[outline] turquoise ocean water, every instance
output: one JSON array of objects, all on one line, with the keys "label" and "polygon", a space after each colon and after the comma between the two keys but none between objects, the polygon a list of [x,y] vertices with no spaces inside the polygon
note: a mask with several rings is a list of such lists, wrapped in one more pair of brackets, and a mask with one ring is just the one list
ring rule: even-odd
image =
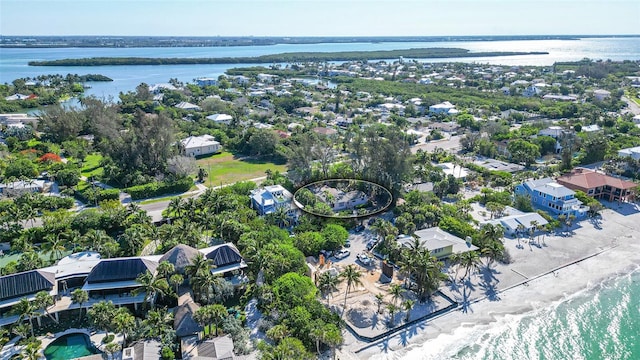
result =
[{"label": "turquoise ocean water", "polygon": [[464,329],[451,335],[444,335],[420,345],[401,357],[403,359],[506,360],[510,359],[527,360],[633,360],[640,359],[640,270],[629,274],[606,281],[592,288],[569,297],[550,306],[520,315],[508,315],[495,323]]}]

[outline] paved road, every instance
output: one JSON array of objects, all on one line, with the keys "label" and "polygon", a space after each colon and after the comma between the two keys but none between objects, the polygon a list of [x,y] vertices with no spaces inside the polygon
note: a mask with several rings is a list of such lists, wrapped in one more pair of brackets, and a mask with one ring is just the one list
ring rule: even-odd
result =
[{"label": "paved road", "polygon": [[640,115],[640,106],[633,101],[626,97],[627,96],[622,96],[622,100],[626,102],[628,105],[626,110],[629,112],[633,113],[635,115]]}]

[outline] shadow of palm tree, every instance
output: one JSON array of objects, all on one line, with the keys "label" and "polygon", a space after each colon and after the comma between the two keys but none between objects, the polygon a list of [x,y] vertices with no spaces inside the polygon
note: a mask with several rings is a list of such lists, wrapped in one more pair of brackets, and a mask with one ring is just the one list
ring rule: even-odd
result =
[{"label": "shadow of palm tree", "polygon": [[470,306],[471,305],[468,296],[467,291],[467,287],[465,287],[463,291],[463,297],[461,302],[459,303],[461,307],[461,311],[466,314],[467,313],[471,310],[471,312],[473,312]]},{"label": "shadow of palm tree", "polygon": [[498,293],[496,286],[491,283],[483,282],[479,284],[479,286],[483,291],[486,297],[491,301],[497,301],[501,300]]},{"label": "shadow of palm tree", "polygon": [[461,287],[459,283],[457,281],[453,280],[448,282],[449,290],[456,293],[460,293],[460,289]]},{"label": "shadow of palm tree", "polygon": [[399,334],[399,344],[403,346],[403,347],[408,345],[408,341],[409,341],[408,335],[406,329]]},{"label": "shadow of palm tree", "polygon": [[389,343],[390,337],[388,334],[387,336],[383,341],[378,344],[378,348],[380,348],[380,351],[384,353],[387,353],[389,350]]}]

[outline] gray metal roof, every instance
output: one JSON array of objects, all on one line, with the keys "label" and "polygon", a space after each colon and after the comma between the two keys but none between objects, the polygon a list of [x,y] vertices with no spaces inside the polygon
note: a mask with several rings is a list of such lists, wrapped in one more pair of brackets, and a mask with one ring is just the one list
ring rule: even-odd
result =
[{"label": "gray metal roof", "polygon": [[199,254],[198,250],[194,248],[184,244],[179,244],[174,247],[166,253],[160,258],[159,263],[164,261],[168,261],[169,263],[173,264],[177,272],[184,273],[185,267],[192,264],[194,258]]},{"label": "gray metal roof", "polygon": [[550,178],[541,179],[529,181],[525,183],[531,190],[535,191],[539,191],[542,193],[557,197],[562,197],[570,195],[575,195],[575,192],[569,189],[564,186],[557,183]]},{"label": "gray metal roof", "polygon": [[145,273],[147,270],[154,274],[158,265],[157,262],[141,258],[121,258],[119,259],[111,259],[103,260],[94,267],[87,278],[87,283],[99,283],[134,280],[141,274]]},{"label": "gray metal roof", "polygon": [[52,289],[55,284],[55,274],[53,273],[40,270],[34,270],[0,277],[0,301],[36,293],[40,291]]},{"label": "gray metal roof", "polygon": [[197,323],[193,318],[193,314],[201,307],[195,303],[191,301],[187,303],[179,306],[176,310],[174,314],[174,328],[176,331],[176,336],[181,337],[189,336],[203,331],[202,326]]},{"label": "gray metal roof", "polygon": [[233,341],[229,335],[227,335],[204,341],[197,346],[198,357],[204,358],[208,359],[223,360],[233,359],[234,355],[233,354],[234,346]]},{"label": "gray metal roof", "polygon": [[216,267],[222,267],[233,264],[240,263],[243,259],[236,247],[230,243],[226,243],[214,247],[206,254],[206,258],[211,259]]}]

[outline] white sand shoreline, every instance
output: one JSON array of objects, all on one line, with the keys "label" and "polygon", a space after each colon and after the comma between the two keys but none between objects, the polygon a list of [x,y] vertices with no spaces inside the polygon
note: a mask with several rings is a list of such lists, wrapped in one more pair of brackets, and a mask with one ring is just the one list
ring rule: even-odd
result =
[{"label": "white sand shoreline", "polygon": [[[533,250],[528,248],[516,250],[514,244],[507,242],[507,246],[514,257],[513,264],[496,266],[499,271],[496,277],[504,287],[498,287],[497,301],[475,293],[467,308],[468,312],[454,311],[432,319],[373,344],[358,341],[349,334],[339,359],[418,359],[429,358],[430,349],[436,350],[438,343],[479,326],[490,326],[511,316],[517,316],[554,305],[592,289],[603,283],[640,269],[640,212],[625,216],[607,209],[603,214],[602,226],[584,221],[571,237],[551,237],[545,240],[548,246]],[[518,273],[533,274],[537,268],[537,274],[524,281],[510,270],[517,268]],[[355,352],[365,347],[364,351]]]}]

